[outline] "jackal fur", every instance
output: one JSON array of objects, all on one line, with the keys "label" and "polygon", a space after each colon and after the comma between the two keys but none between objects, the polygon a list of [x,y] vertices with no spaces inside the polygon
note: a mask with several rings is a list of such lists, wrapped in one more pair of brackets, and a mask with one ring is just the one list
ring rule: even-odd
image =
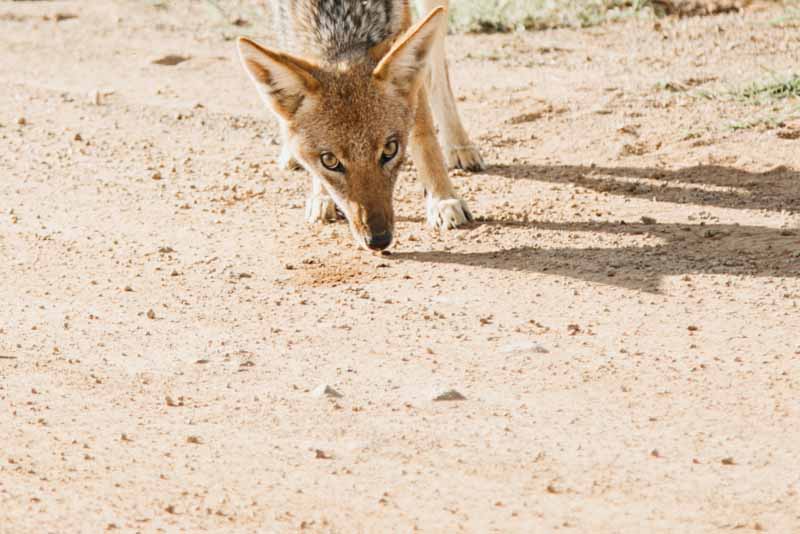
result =
[{"label": "jackal fur", "polygon": [[[391,244],[394,228],[393,191],[399,169],[406,154],[410,153],[425,191],[427,220],[431,227],[445,229],[457,227],[473,219],[464,201],[458,197],[447,173],[447,165],[476,171],[485,167],[480,155],[461,124],[450,86],[444,50],[447,0],[416,0],[422,19],[413,25],[408,0],[271,0],[279,52],[243,37],[237,41],[242,63],[261,96],[279,121],[283,139],[281,164],[286,167],[301,166],[312,174],[312,189],[306,205],[306,218],[312,222],[336,219],[337,211],[345,216],[358,246],[382,251]],[[435,115],[445,152],[439,145],[433,120]]]}]

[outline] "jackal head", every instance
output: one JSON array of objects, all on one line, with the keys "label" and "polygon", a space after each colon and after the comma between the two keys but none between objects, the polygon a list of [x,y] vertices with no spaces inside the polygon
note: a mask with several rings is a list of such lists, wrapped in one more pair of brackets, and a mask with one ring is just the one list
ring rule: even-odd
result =
[{"label": "jackal head", "polygon": [[392,198],[397,175],[406,153],[411,129],[414,125],[417,96],[424,76],[428,56],[443,22],[444,9],[437,8],[393,43],[386,42],[376,45],[355,60],[325,65],[265,48],[246,38],[238,39],[239,53],[243,64],[265,102],[285,125],[287,145],[295,158],[310,172],[318,177],[348,221],[353,235],[359,245],[375,250],[385,249],[391,244],[394,222]]}]

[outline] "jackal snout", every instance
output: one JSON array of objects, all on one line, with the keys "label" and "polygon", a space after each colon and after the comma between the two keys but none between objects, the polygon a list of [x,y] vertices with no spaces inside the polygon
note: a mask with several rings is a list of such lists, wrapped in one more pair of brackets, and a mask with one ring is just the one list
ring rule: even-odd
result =
[{"label": "jackal snout", "polygon": [[352,231],[356,240],[371,250],[384,250],[392,244],[394,219],[390,195],[379,204],[374,203],[360,204],[355,202],[351,202],[351,210],[354,214],[350,221]]}]

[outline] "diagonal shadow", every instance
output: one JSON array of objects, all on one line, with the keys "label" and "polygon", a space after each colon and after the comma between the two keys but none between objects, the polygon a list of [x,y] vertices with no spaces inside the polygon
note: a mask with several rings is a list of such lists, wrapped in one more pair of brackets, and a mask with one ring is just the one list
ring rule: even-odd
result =
[{"label": "diagonal shadow", "polygon": [[489,168],[485,174],[517,179],[527,179],[558,183],[571,183],[601,192],[631,197],[653,199],[664,202],[717,206],[726,208],[784,210],[795,213],[800,212],[800,172],[785,166],[779,166],[769,171],[761,173],[715,165],[700,165],[678,169],[586,166],[582,165],[542,165],[521,164],[517,165],[496,165]]},{"label": "diagonal shadow", "polygon": [[499,225],[526,230],[555,230],[567,232],[601,232],[621,235],[651,233],[664,243],[656,246],[608,248],[540,248],[533,246],[474,253],[444,252],[440,251],[396,253],[389,257],[399,260],[472,266],[517,271],[558,274],[593,282],[658,293],[662,276],[696,274],[720,274],[777,277],[800,277],[800,232],[753,226],[719,225],[653,224],[535,222],[531,223],[488,221],[482,224]]}]

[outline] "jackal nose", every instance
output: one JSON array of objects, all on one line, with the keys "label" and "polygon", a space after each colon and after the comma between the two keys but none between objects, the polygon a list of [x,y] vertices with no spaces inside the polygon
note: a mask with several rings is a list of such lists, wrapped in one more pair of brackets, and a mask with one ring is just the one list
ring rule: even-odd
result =
[{"label": "jackal nose", "polygon": [[367,244],[370,249],[378,251],[386,249],[392,242],[392,235],[390,231],[384,231],[383,233],[377,234],[373,234],[367,242]]}]

